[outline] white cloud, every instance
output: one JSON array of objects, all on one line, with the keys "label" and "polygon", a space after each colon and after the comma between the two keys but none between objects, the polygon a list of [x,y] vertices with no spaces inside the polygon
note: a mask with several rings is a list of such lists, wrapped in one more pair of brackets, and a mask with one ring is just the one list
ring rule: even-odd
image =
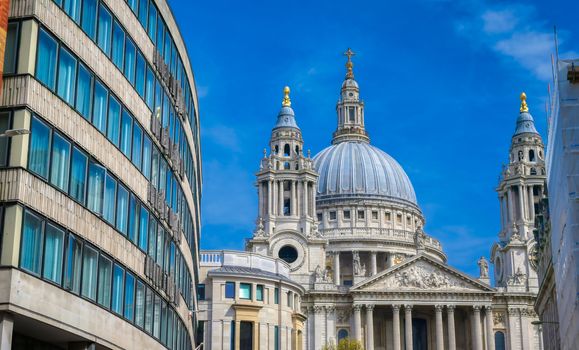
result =
[{"label": "white cloud", "polygon": [[482,14],[483,25],[483,29],[486,33],[493,34],[503,33],[512,31],[515,27],[519,19],[515,15],[512,9],[504,9],[497,11],[487,11]]}]

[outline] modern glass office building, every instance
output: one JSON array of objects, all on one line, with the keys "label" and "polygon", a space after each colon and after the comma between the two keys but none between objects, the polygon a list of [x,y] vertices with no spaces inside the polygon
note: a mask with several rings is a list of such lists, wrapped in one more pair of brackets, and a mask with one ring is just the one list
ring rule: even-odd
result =
[{"label": "modern glass office building", "polygon": [[198,276],[199,224],[201,176],[198,108],[195,84],[185,44],[166,0],[11,0],[4,61],[4,84],[0,110],[0,349],[191,349],[195,347],[195,285]]}]

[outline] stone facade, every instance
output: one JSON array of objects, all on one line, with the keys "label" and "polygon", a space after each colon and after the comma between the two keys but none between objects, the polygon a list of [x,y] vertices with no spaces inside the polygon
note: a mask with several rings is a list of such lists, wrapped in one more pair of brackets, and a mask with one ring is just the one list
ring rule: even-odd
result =
[{"label": "stone facade", "polygon": [[[201,178],[198,107],[195,83],[186,48],[166,0],[141,0],[139,9],[127,1],[104,0],[69,2],[46,0],[11,0],[9,12],[9,34],[11,53],[16,60],[14,70],[4,75],[3,93],[0,98],[0,129],[14,132],[0,140],[0,349],[46,348],[51,349],[194,349],[197,302],[194,285],[199,270],[199,213]],[[157,42],[157,28],[163,41]]]}]

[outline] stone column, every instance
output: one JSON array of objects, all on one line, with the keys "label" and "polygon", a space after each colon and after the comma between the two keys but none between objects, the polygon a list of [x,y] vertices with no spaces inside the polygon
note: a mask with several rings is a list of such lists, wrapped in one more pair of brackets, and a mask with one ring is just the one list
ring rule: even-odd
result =
[{"label": "stone column", "polygon": [[486,332],[487,330],[486,338],[487,350],[495,350],[494,334],[493,329],[493,318],[492,309],[491,305],[486,305],[485,308],[485,312]]},{"label": "stone column", "polygon": [[279,205],[278,211],[279,211],[278,215],[283,216],[284,214],[284,181],[279,181],[278,188],[279,191],[278,196],[278,207]]},{"label": "stone column", "polygon": [[327,306],[325,307],[326,311],[326,342],[328,345],[331,341],[335,343],[336,339],[335,338],[335,331],[336,333],[335,326],[336,321],[335,314],[335,307],[333,306]]},{"label": "stone column", "polygon": [[451,350],[456,350],[456,346],[455,325],[455,319],[454,312],[455,306],[453,305],[448,305],[447,308],[447,317],[448,339],[448,349]]},{"label": "stone column", "polygon": [[12,315],[8,313],[4,312],[0,314],[0,349],[11,349],[12,347],[13,329],[14,323]]},{"label": "stone column", "polygon": [[525,204],[524,206],[523,190],[524,192],[522,184],[521,186],[520,184],[518,187],[519,206],[519,212],[520,220],[523,221],[524,221],[525,217],[524,210]]},{"label": "stone column", "polygon": [[394,264],[394,260],[395,254],[391,252],[389,254],[388,252],[387,260],[388,268],[392,267]]},{"label": "stone column", "polygon": [[362,340],[361,333],[361,305],[359,305],[355,304],[354,306],[353,304],[354,328],[354,339],[360,341]]},{"label": "stone column", "polygon": [[263,209],[263,203],[264,205],[263,196],[263,186],[261,182],[258,182],[258,217],[262,217],[264,216]]},{"label": "stone column", "polygon": [[[514,211],[513,204],[514,206],[513,196],[513,192],[511,187],[509,187],[506,192],[507,196],[508,216],[509,218],[508,223],[511,223],[516,221],[514,217]],[[509,227],[510,229],[510,224]]]},{"label": "stone column", "polygon": [[[520,320],[519,315],[519,308],[508,308],[507,312],[508,314],[508,327],[507,331],[511,334],[520,334],[520,328],[517,327],[520,326],[519,321]],[[506,341],[509,341],[510,345],[509,349],[520,349],[521,347],[518,336],[511,336],[507,337]]]},{"label": "stone column", "polygon": [[439,350],[444,350],[444,342],[442,316],[443,309],[443,305],[435,305],[435,313],[436,335],[436,349]]},{"label": "stone column", "polygon": [[273,201],[272,194],[272,181],[270,180],[268,180],[267,185],[267,196],[268,200],[267,201],[267,207],[268,215],[271,215],[272,213],[272,199]]},{"label": "stone column", "polygon": [[309,216],[308,209],[308,188],[307,181],[304,181],[303,186],[303,195],[304,199],[303,208],[303,213],[305,217],[307,217]]},{"label": "stone column", "polygon": [[337,286],[338,286],[341,284],[340,277],[340,252],[336,251],[335,253],[334,251],[334,281]]},{"label": "stone column", "polygon": [[296,206],[297,216],[301,216],[302,214],[301,204],[302,202],[301,198],[302,188],[302,183],[301,181],[297,181],[296,203]]},{"label": "stone column", "polygon": [[533,185],[530,185],[527,187],[528,191],[529,210],[530,214],[530,220],[533,221],[535,216],[534,203]]},{"label": "stone column", "polygon": [[296,183],[295,181],[291,181],[291,198],[290,203],[291,211],[290,209],[291,216],[296,216]]},{"label": "stone column", "polygon": [[482,333],[480,317],[480,311],[481,307],[477,305],[473,306],[473,313],[472,317],[473,321],[473,344],[474,350],[483,350],[482,347]]},{"label": "stone column", "polygon": [[372,276],[377,274],[377,252],[375,251],[371,251],[371,272]]},{"label": "stone column", "polygon": [[507,226],[505,218],[506,212],[504,203],[505,201],[504,195],[500,195],[499,198],[500,204],[501,224],[501,228],[504,230]]},{"label": "stone column", "polygon": [[528,318],[529,314],[529,311],[525,308],[521,309],[520,310],[520,324],[522,336],[521,338],[522,342],[522,350],[530,350],[531,348],[530,342],[529,327],[530,323]]},{"label": "stone column", "polygon": [[393,336],[393,350],[401,350],[400,328],[400,315],[399,313],[400,309],[400,305],[392,305],[393,317],[393,330],[392,328]]},{"label": "stone column", "polygon": [[404,306],[405,316],[405,349],[408,350],[412,350],[413,348],[412,324],[412,305],[406,305]]},{"label": "stone column", "polygon": [[374,334],[373,313],[374,305],[366,305],[366,345],[365,350],[374,350]]}]

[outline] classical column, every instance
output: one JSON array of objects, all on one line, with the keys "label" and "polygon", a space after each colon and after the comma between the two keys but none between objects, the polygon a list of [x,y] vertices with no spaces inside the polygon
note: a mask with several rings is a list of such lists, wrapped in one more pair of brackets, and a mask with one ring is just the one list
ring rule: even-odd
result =
[{"label": "classical column", "polygon": [[334,251],[334,281],[337,286],[338,286],[341,284],[340,277],[340,252],[336,251],[335,253]]},{"label": "classical column", "polygon": [[296,183],[295,181],[291,181],[291,195],[290,205],[291,211],[290,209],[291,216],[296,216]]},{"label": "classical column", "polygon": [[305,217],[307,217],[309,216],[308,209],[308,187],[307,182],[306,180],[303,184],[303,195],[304,199],[303,208],[303,213]]},{"label": "classical column", "polygon": [[387,260],[388,268],[392,267],[394,264],[394,260],[395,254],[391,252],[389,254],[388,252]]},{"label": "classical column", "polygon": [[483,350],[482,347],[482,333],[480,317],[480,311],[481,307],[477,305],[476,305],[474,306],[473,307],[473,313],[472,317],[473,323],[473,328],[474,332],[473,337],[473,344],[474,350]]},{"label": "classical column", "polygon": [[278,199],[279,205],[278,203],[279,209],[278,207],[279,213],[277,213],[281,216],[285,215],[284,214],[284,181],[279,181],[278,188],[279,192],[278,197],[279,195]]},{"label": "classical column", "polygon": [[301,199],[302,187],[302,183],[301,181],[297,181],[296,203],[297,216],[301,216],[302,214],[301,203],[302,203]]},{"label": "classical column", "polygon": [[317,306],[317,305],[313,307],[314,309],[314,328],[313,326],[314,331],[312,335],[311,335],[314,339],[314,349],[320,349],[323,345],[323,340],[322,336],[325,328],[325,310],[323,306]]},{"label": "classical column", "polygon": [[263,210],[263,206],[264,202],[263,199],[263,194],[262,183],[258,181],[258,217],[263,217],[264,215]]},{"label": "classical column", "polygon": [[527,187],[528,191],[529,211],[530,213],[530,220],[533,221],[535,216],[534,206],[534,202],[533,185],[530,185]]},{"label": "classical column", "polygon": [[505,202],[504,195],[500,195],[499,197],[500,205],[501,225],[501,228],[504,230],[507,226],[506,222],[505,217],[506,212],[504,202]]},{"label": "classical column", "polygon": [[514,206],[513,196],[513,192],[512,187],[509,186],[507,189],[506,193],[507,195],[508,215],[509,218],[508,223],[511,223],[516,221],[514,217],[514,211],[513,204]]},{"label": "classical column", "polygon": [[524,209],[525,205],[524,204],[523,191],[523,187],[524,186],[520,185],[518,187],[519,206],[519,212],[520,220],[523,221],[524,221],[525,218],[524,213]]},{"label": "classical column", "polygon": [[13,329],[14,323],[12,315],[3,311],[0,315],[0,349],[11,349],[12,347]]},{"label": "classical column", "polygon": [[405,349],[408,350],[412,350],[413,348],[412,324],[412,305],[406,305],[404,306],[405,316]]},{"label": "classical column", "polygon": [[372,275],[376,275],[377,273],[377,252],[375,251],[371,251],[371,271]]},{"label": "classical column", "polygon": [[331,342],[335,342],[335,307],[333,306],[325,306],[326,314],[326,344],[329,344]]},{"label": "classical column", "polygon": [[448,339],[448,349],[451,350],[456,350],[455,324],[455,319],[454,312],[455,306],[453,305],[448,305],[447,308],[447,317]]},{"label": "classical column", "polygon": [[530,342],[529,327],[530,323],[528,318],[529,314],[529,312],[527,309],[523,308],[524,309],[520,309],[520,322],[522,337],[521,336],[522,344],[522,350],[530,350],[531,348]]},{"label": "classical column", "polygon": [[272,194],[272,181],[270,180],[268,180],[267,185],[267,199],[268,197],[267,203],[268,209],[267,207],[268,215],[270,215],[272,214],[272,199],[273,201]]},{"label": "classical column", "polygon": [[361,333],[361,305],[355,304],[354,306],[353,304],[354,322],[354,339],[360,341],[362,340]]},{"label": "classical column", "polygon": [[436,334],[436,349],[439,350],[444,350],[444,342],[442,316],[443,309],[443,305],[435,305],[435,312]]},{"label": "classical column", "polygon": [[400,328],[400,315],[399,313],[400,309],[400,305],[392,305],[393,317],[393,350],[401,350]]},{"label": "classical column", "polygon": [[373,317],[373,313],[374,305],[366,305],[366,345],[365,350],[374,350],[374,332]]},{"label": "classical column", "polygon": [[487,305],[485,306],[485,310],[486,334],[486,338],[487,350],[495,350],[494,334],[493,329],[493,318],[492,309],[491,305]]}]

